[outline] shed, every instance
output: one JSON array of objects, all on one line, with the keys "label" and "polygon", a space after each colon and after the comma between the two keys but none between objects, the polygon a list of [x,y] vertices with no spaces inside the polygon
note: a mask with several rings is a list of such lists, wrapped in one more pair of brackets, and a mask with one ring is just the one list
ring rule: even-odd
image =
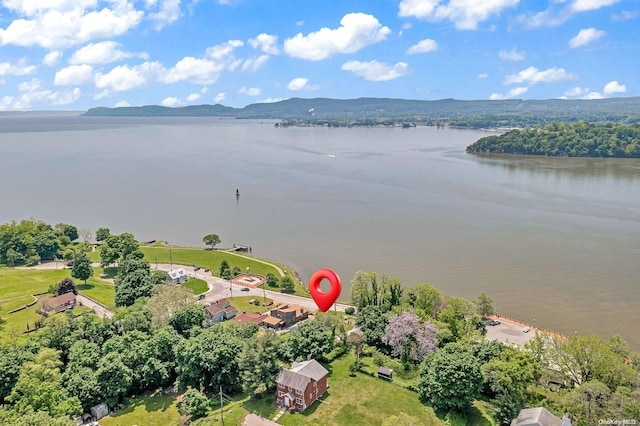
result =
[{"label": "shed", "polygon": [[109,414],[109,410],[108,405],[104,402],[90,408],[92,409],[91,410],[91,415],[92,415],[94,419],[98,420],[108,415]]},{"label": "shed", "polygon": [[393,371],[394,370],[383,367],[379,367],[377,374],[378,378],[386,380],[391,381],[393,380],[392,375],[393,375]]}]

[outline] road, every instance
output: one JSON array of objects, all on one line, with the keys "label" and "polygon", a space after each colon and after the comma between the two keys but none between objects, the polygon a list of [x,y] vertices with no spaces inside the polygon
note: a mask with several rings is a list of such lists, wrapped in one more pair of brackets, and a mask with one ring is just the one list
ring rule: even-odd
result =
[{"label": "road", "polygon": [[114,313],[102,305],[83,295],[79,294],[76,296],[76,300],[83,305],[91,309],[101,318],[113,318]]}]

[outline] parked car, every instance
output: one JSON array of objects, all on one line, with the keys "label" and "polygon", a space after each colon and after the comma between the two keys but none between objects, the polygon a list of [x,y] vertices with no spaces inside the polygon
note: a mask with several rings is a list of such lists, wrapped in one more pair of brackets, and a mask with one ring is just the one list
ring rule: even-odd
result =
[{"label": "parked car", "polygon": [[241,288],[241,291],[249,291],[249,288],[245,287]]},{"label": "parked car", "polygon": [[210,269],[205,269],[204,272],[210,272]]},{"label": "parked car", "polygon": [[525,327],[523,330],[524,333],[528,333],[530,330],[530,328],[529,327]]},{"label": "parked car", "polygon": [[488,325],[491,326],[495,326],[500,324],[502,323],[498,320],[492,320],[488,322]]}]

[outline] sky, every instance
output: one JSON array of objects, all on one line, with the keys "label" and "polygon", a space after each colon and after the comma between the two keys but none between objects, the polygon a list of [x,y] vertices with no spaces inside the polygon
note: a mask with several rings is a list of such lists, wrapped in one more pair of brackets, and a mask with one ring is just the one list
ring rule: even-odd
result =
[{"label": "sky", "polygon": [[273,102],[296,97],[308,98],[323,97],[346,99],[364,97],[382,97],[429,100],[444,99],[501,99],[598,98],[640,96],[640,0],[181,0],[0,0],[0,110],[84,110],[97,106],[163,105],[172,107],[216,103],[237,107],[260,102]]}]

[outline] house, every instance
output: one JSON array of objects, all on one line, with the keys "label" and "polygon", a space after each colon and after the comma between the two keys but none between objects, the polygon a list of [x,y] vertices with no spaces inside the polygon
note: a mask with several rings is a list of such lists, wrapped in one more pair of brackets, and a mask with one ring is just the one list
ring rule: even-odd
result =
[{"label": "house", "polygon": [[244,313],[240,315],[239,315],[234,318],[234,321],[245,324],[248,323],[254,323],[260,325],[262,324],[264,320],[267,316],[263,314],[255,313]]},{"label": "house", "polygon": [[42,310],[47,313],[50,312],[54,312],[58,313],[69,309],[73,309],[76,304],[76,296],[73,292],[69,292],[61,295],[43,300],[42,306]]},{"label": "house", "polygon": [[275,309],[271,311],[270,315],[283,321],[283,326],[288,327],[298,322],[308,318],[310,311],[302,306],[284,304],[279,306]]},{"label": "house", "polygon": [[235,317],[237,313],[237,309],[230,305],[228,299],[224,298],[205,306],[205,314],[208,319],[213,322],[221,322]]},{"label": "house", "polygon": [[284,323],[282,320],[273,316],[266,316],[263,320],[262,325],[268,328],[275,329],[279,329],[283,327]]},{"label": "house", "polygon": [[557,417],[545,408],[543,407],[537,407],[535,408],[530,408],[522,409],[519,414],[518,417],[511,422],[511,426],[571,426],[571,416],[566,413],[562,420]]},{"label": "house", "polygon": [[188,280],[188,276],[186,271],[184,269],[180,268],[178,269],[172,270],[167,273],[167,283],[182,284]]},{"label": "house", "polygon": [[328,387],[327,380],[328,371],[319,363],[314,359],[302,362],[294,362],[290,370],[282,368],[276,380],[277,388],[277,405],[288,409],[292,408],[300,411],[304,411],[308,407],[325,393]]}]

